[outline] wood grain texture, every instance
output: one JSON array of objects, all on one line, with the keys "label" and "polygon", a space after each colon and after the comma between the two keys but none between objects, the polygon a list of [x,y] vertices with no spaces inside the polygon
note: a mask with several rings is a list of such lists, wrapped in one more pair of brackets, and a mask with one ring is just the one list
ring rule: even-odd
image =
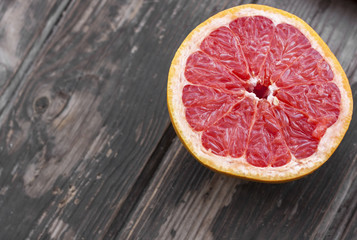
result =
[{"label": "wood grain texture", "polygon": [[[148,188],[122,231],[118,234],[117,239],[355,239],[357,230],[357,196],[357,120],[353,118],[349,130],[339,147],[327,163],[314,173],[298,181],[277,185],[270,185],[240,180],[214,173],[200,165],[183,147],[177,138],[171,146]],[[286,10],[299,16],[311,25],[327,43],[341,63],[350,81],[355,103],[357,99],[357,76],[356,72],[357,62],[357,28],[354,24],[357,20],[357,4],[351,1],[258,1],[257,2]],[[202,14],[201,22],[207,18]],[[356,105],[353,112],[357,111]]]},{"label": "wood grain texture", "polygon": [[[277,185],[270,185],[245,181],[215,173],[203,167],[185,150],[177,138],[175,142],[171,147],[148,189],[117,239],[354,239],[356,231],[356,172],[357,166],[356,157],[357,153],[356,149],[345,149],[342,145],[327,164],[315,173],[295,182]],[[350,138],[357,134],[355,129],[346,138]],[[350,160],[345,165],[340,162],[345,159]],[[355,139],[353,145],[357,144]]]},{"label": "wood grain texture", "polygon": [[[330,161],[332,166],[324,166],[314,174],[294,182],[277,185],[269,185],[245,181],[215,173],[201,166],[193,158],[182,146],[178,139],[176,139],[145,194],[125,227],[116,239],[354,239],[357,224],[354,220],[356,213],[355,197],[356,189],[356,170],[357,166],[356,157],[346,166],[341,166],[337,155],[348,158],[352,155],[356,156],[356,150],[345,155],[345,149],[339,149]],[[356,130],[350,134],[357,134]]]},{"label": "wood grain texture", "polygon": [[[17,95],[20,94],[20,88],[24,83],[24,77],[32,66],[34,59],[40,52],[51,33],[51,31],[60,17],[63,10],[67,6],[67,1],[49,1],[32,0],[28,1],[1,1],[0,4],[0,127],[0,207],[0,222],[1,228],[0,233],[1,239],[15,239],[21,236],[21,231],[30,231],[32,224],[20,225],[24,219],[29,219],[33,213],[30,206],[25,206],[26,202],[20,203],[19,208],[15,207],[14,202],[18,197],[15,192],[11,195],[11,191],[18,188],[17,184],[14,182],[17,168],[16,158],[9,158],[5,153],[7,148],[12,149],[14,139],[15,143],[18,134],[10,129],[15,127],[12,121],[10,128],[4,124],[6,120],[9,116]],[[5,136],[4,131],[10,133]]]},{"label": "wood grain texture", "polygon": [[46,1],[33,0],[29,1],[2,1],[0,4],[0,114],[0,124],[2,124],[9,113],[12,105],[20,88],[19,86],[24,83],[23,79],[34,60],[34,58],[39,52],[50,35],[53,28],[61,16],[62,11],[66,8],[68,1]]},{"label": "wood grain texture", "polygon": [[[0,191],[0,239],[99,239],[103,237],[128,197],[154,151],[163,134],[169,125],[169,119],[166,108],[166,80],[170,61],[180,40],[174,31],[167,34],[169,14],[164,11],[166,6],[157,2],[133,1],[101,1],[68,1],[61,13],[61,20],[53,25],[49,36],[31,62],[26,73],[14,87],[12,99],[7,106],[7,114],[1,115],[3,122],[0,128],[0,158],[1,162]],[[168,2],[174,8],[176,2]]]},{"label": "wood grain texture", "polygon": [[182,146],[177,138],[171,146],[174,135],[166,109],[166,84],[168,70],[175,51],[188,33],[197,25],[210,16],[226,8],[242,3],[256,2],[278,7],[296,14],[310,23],[327,42],[342,64],[351,82],[355,101],[357,97],[356,18],[356,3],[347,1],[210,1],[171,0],[167,1],[123,0],[10,1],[5,0],[0,3],[0,239],[137,239],[217,239],[237,237],[275,239],[328,238],[352,239],[356,234],[356,170],[357,124],[354,119],[342,144],[327,164],[314,174],[296,182],[272,186],[248,182],[216,174],[198,164]]}]

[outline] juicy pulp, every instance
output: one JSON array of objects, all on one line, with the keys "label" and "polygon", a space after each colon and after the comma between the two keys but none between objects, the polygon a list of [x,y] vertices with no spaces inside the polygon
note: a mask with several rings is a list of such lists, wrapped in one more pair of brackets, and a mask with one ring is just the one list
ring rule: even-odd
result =
[{"label": "juicy pulp", "polygon": [[[282,23],[275,26],[270,19],[262,16],[236,18],[227,27],[223,26],[215,30],[203,40],[200,46],[200,50],[193,53],[187,59],[185,71],[185,77],[189,83],[183,88],[182,99],[185,108],[186,120],[194,131],[202,132],[201,139],[204,148],[219,156],[229,156],[236,158],[244,156],[250,164],[259,167],[277,167],[285,165],[294,157],[298,159],[305,158],[312,155],[316,150],[320,140],[327,128],[337,121],[340,111],[341,96],[338,88],[332,81],[334,76],[329,65],[323,58],[318,51],[312,48],[307,38],[296,28],[286,23]],[[269,89],[271,85],[275,85],[273,93]],[[269,100],[268,93],[275,101]]]}]

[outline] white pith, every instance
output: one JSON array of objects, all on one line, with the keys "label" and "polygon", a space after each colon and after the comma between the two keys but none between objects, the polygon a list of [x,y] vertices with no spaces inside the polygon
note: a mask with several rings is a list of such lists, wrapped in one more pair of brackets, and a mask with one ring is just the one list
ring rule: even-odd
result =
[{"label": "white pith", "polygon": [[[343,77],[335,67],[333,60],[326,56],[316,40],[305,27],[299,22],[292,18],[279,14],[247,7],[242,9],[238,12],[229,12],[225,15],[219,18],[208,19],[209,23],[197,28],[191,37],[190,41],[184,42],[180,48],[180,55],[176,56],[177,62],[170,70],[171,78],[168,85],[168,90],[175,94],[170,95],[169,103],[172,104],[171,108],[175,110],[170,113],[176,129],[180,134],[186,145],[195,156],[199,159],[205,159],[205,164],[214,168],[219,171],[230,173],[251,178],[264,179],[287,179],[291,176],[296,176],[308,169],[312,169],[326,161],[331,152],[330,149],[335,149],[346,130],[345,119],[350,117],[349,111],[352,104],[346,91],[343,86]],[[264,16],[271,19],[275,25],[282,23],[287,23],[292,25],[299,29],[310,41],[313,48],[317,50],[325,59],[329,63],[334,74],[334,78],[333,82],[338,86],[341,94],[341,111],[338,120],[326,132],[320,141],[317,151],[311,156],[307,158],[298,160],[292,154],[292,160],[286,165],[279,167],[256,167],[247,163],[244,154],[241,158],[224,157],[218,156],[205,149],[201,143],[201,132],[193,131],[187,122],[185,116],[185,108],[182,101],[182,90],[185,85],[190,84],[185,78],[184,73],[187,58],[194,52],[199,50],[199,46],[203,39],[209,35],[215,29],[222,26],[228,26],[231,21],[239,17],[256,15]],[[270,93],[267,99],[271,104],[278,105],[280,101],[272,95],[277,88],[274,84],[269,87]],[[259,100],[254,93],[245,93],[252,96]],[[256,83],[258,79],[249,80]]]}]

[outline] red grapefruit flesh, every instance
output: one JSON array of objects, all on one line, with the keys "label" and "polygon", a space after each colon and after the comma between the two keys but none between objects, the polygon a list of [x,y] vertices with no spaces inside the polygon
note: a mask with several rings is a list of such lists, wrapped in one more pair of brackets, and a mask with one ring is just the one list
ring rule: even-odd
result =
[{"label": "red grapefruit flesh", "polygon": [[[288,24],[280,24],[275,27],[271,20],[262,16],[238,18],[230,23],[228,27],[220,27],[204,39],[198,51],[190,55],[186,64],[185,78],[191,83],[197,85],[186,85],[182,96],[185,106],[189,105],[187,99],[197,95],[196,101],[200,108],[189,106],[186,110],[186,117],[191,127],[198,131],[203,131],[202,138],[202,143],[205,148],[220,156],[240,157],[246,152],[249,164],[260,167],[273,166],[281,166],[289,162],[291,158],[291,154],[298,159],[308,157],[314,153],[325,130],[337,120],[340,110],[340,91],[334,83],[328,83],[334,78],[329,66],[317,51],[313,50],[307,38],[296,28]],[[280,87],[275,97],[284,104],[277,106],[263,99],[267,97],[268,87],[275,83]],[[252,88],[259,101],[248,95],[236,104],[233,95],[235,90],[243,90],[242,85],[247,92]],[[245,85],[241,83],[254,76],[259,76],[259,83],[255,86]],[[205,89],[198,85],[203,85],[209,87]],[[259,113],[254,116],[255,111]]]}]

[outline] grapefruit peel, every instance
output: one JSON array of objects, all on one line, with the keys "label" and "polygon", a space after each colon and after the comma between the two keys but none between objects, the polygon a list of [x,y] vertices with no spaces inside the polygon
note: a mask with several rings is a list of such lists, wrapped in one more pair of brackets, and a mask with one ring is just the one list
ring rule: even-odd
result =
[{"label": "grapefruit peel", "polygon": [[[329,159],[340,143],[344,136],[348,128],[352,115],[353,106],[351,89],[347,77],[338,61],[329,48],[316,32],[306,23],[301,19],[292,14],[282,10],[266,6],[253,4],[247,4],[225,10],[211,17],[196,27],[186,38],[178,49],[172,61],[168,76],[167,95],[168,111],[175,130],[181,141],[188,151],[203,165],[215,171],[225,174],[253,181],[273,183],[285,182],[297,179],[313,172]],[[312,47],[320,53],[330,66],[334,76],[333,82],[338,86],[341,95],[340,112],[338,120],[326,130],[326,132],[320,141],[316,152],[312,155],[303,159],[296,159],[293,155],[290,162],[280,167],[257,167],[249,164],[243,156],[238,158],[233,158],[229,156],[219,156],[209,151],[202,146],[201,139],[201,133],[194,131],[187,122],[185,116],[185,108],[182,102],[182,91],[184,86],[189,84],[184,75],[186,62],[189,56],[196,51],[199,50],[200,44],[211,32],[220,27],[229,25],[230,22],[240,17],[246,16],[262,16],[267,17],[272,20],[274,24],[285,23],[292,25],[302,32],[309,40]]]}]

